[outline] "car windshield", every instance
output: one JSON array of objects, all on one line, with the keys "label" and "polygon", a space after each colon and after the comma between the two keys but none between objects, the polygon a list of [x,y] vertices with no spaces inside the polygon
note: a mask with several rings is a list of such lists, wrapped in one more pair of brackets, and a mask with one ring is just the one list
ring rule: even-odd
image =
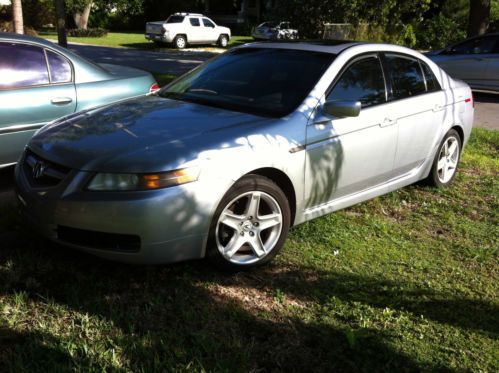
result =
[{"label": "car windshield", "polygon": [[300,105],[337,55],[327,53],[299,50],[260,48],[241,48],[226,53],[204,64],[165,87],[158,93],[162,97],[196,103],[204,105],[269,117],[281,117],[287,115],[293,111]]},{"label": "car windshield", "polygon": [[166,21],[166,23],[182,23],[184,19],[184,16],[180,16],[172,15],[171,17],[170,15]]}]

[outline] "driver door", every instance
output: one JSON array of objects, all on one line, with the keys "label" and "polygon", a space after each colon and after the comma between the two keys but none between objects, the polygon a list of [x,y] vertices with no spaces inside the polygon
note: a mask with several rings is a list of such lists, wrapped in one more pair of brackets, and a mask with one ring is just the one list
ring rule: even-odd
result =
[{"label": "driver door", "polygon": [[321,205],[342,197],[360,192],[383,183],[392,177],[397,140],[397,129],[396,120],[390,117],[386,107],[386,86],[381,63],[377,54],[361,57],[351,62],[326,96],[326,101],[337,100],[360,101],[362,106],[359,116],[341,118],[329,117],[317,110],[307,127],[306,165],[305,176],[305,189],[306,209]]}]

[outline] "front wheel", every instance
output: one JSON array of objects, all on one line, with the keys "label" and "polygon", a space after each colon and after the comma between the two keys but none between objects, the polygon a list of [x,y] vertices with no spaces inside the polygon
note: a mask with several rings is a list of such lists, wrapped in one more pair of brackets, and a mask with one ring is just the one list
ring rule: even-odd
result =
[{"label": "front wheel", "polygon": [[227,36],[228,35],[220,35],[217,43],[219,47],[224,48],[226,48],[228,44],[229,40]]},{"label": "front wheel", "polygon": [[454,130],[450,130],[443,139],[437,152],[434,160],[430,174],[427,180],[431,185],[441,188],[446,187],[454,180],[460,158],[462,143],[459,134]]},{"label": "front wheel", "polygon": [[265,264],[274,258],[282,247],[287,236],[291,220],[289,203],[285,195],[279,187],[269,179],[261,176],[253,175],[248,175],[239,180],[224,196],[217,209],[211,224],[207,250],[207,256],[220,268],[230,271],[239,271]]}]

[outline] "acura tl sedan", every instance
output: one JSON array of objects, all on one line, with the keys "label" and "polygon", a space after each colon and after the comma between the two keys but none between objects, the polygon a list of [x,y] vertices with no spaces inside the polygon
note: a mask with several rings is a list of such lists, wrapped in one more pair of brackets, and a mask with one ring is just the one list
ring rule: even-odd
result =
[{"label": "acura tl sedan", "polygon": [[158,88],[153,76],[147,72],[127,67],[111,65],[98,65],[86,60],[70,51],[43,39],[16,34],[0,32],[0,168],[14,164],[18,159],[27,143],[36,130],[54,120],[81,110],[145,94]]},{"label": "acura tl sedan", "polygon": [[23,214],[46,238],[109,259],[135,263],[163,263],[207,257],[224,269],[235,271],[261,265],[271,260],[283,246],[290,227],[425,179],[437,187],[447,187],[454,179],[462,150],[471,132],[474,109],[472,94],[468,85],[450,77],[426,57],[407,48],[385,44],[302,42],[296,43],[254,43],[230,50],[181,77],[154,95],[86,111],[46,126],[33,137],[16,168],[17,194]]}]

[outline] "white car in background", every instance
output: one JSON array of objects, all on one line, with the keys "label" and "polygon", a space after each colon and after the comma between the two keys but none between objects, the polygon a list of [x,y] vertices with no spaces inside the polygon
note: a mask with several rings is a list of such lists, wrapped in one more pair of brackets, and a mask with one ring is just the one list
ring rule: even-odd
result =
[{"label": "white car in background", "polygon": [[201,14],[191,13],[176,13],[169,16],[166,21],[146,22],[146,29],[145,38],[159,44],[168,43],[179,49],[183,49],[190,44],[216,44],[223,48],[227,46],[231,36],[231,32],[229,28],[216,25],[212,20]]}]

